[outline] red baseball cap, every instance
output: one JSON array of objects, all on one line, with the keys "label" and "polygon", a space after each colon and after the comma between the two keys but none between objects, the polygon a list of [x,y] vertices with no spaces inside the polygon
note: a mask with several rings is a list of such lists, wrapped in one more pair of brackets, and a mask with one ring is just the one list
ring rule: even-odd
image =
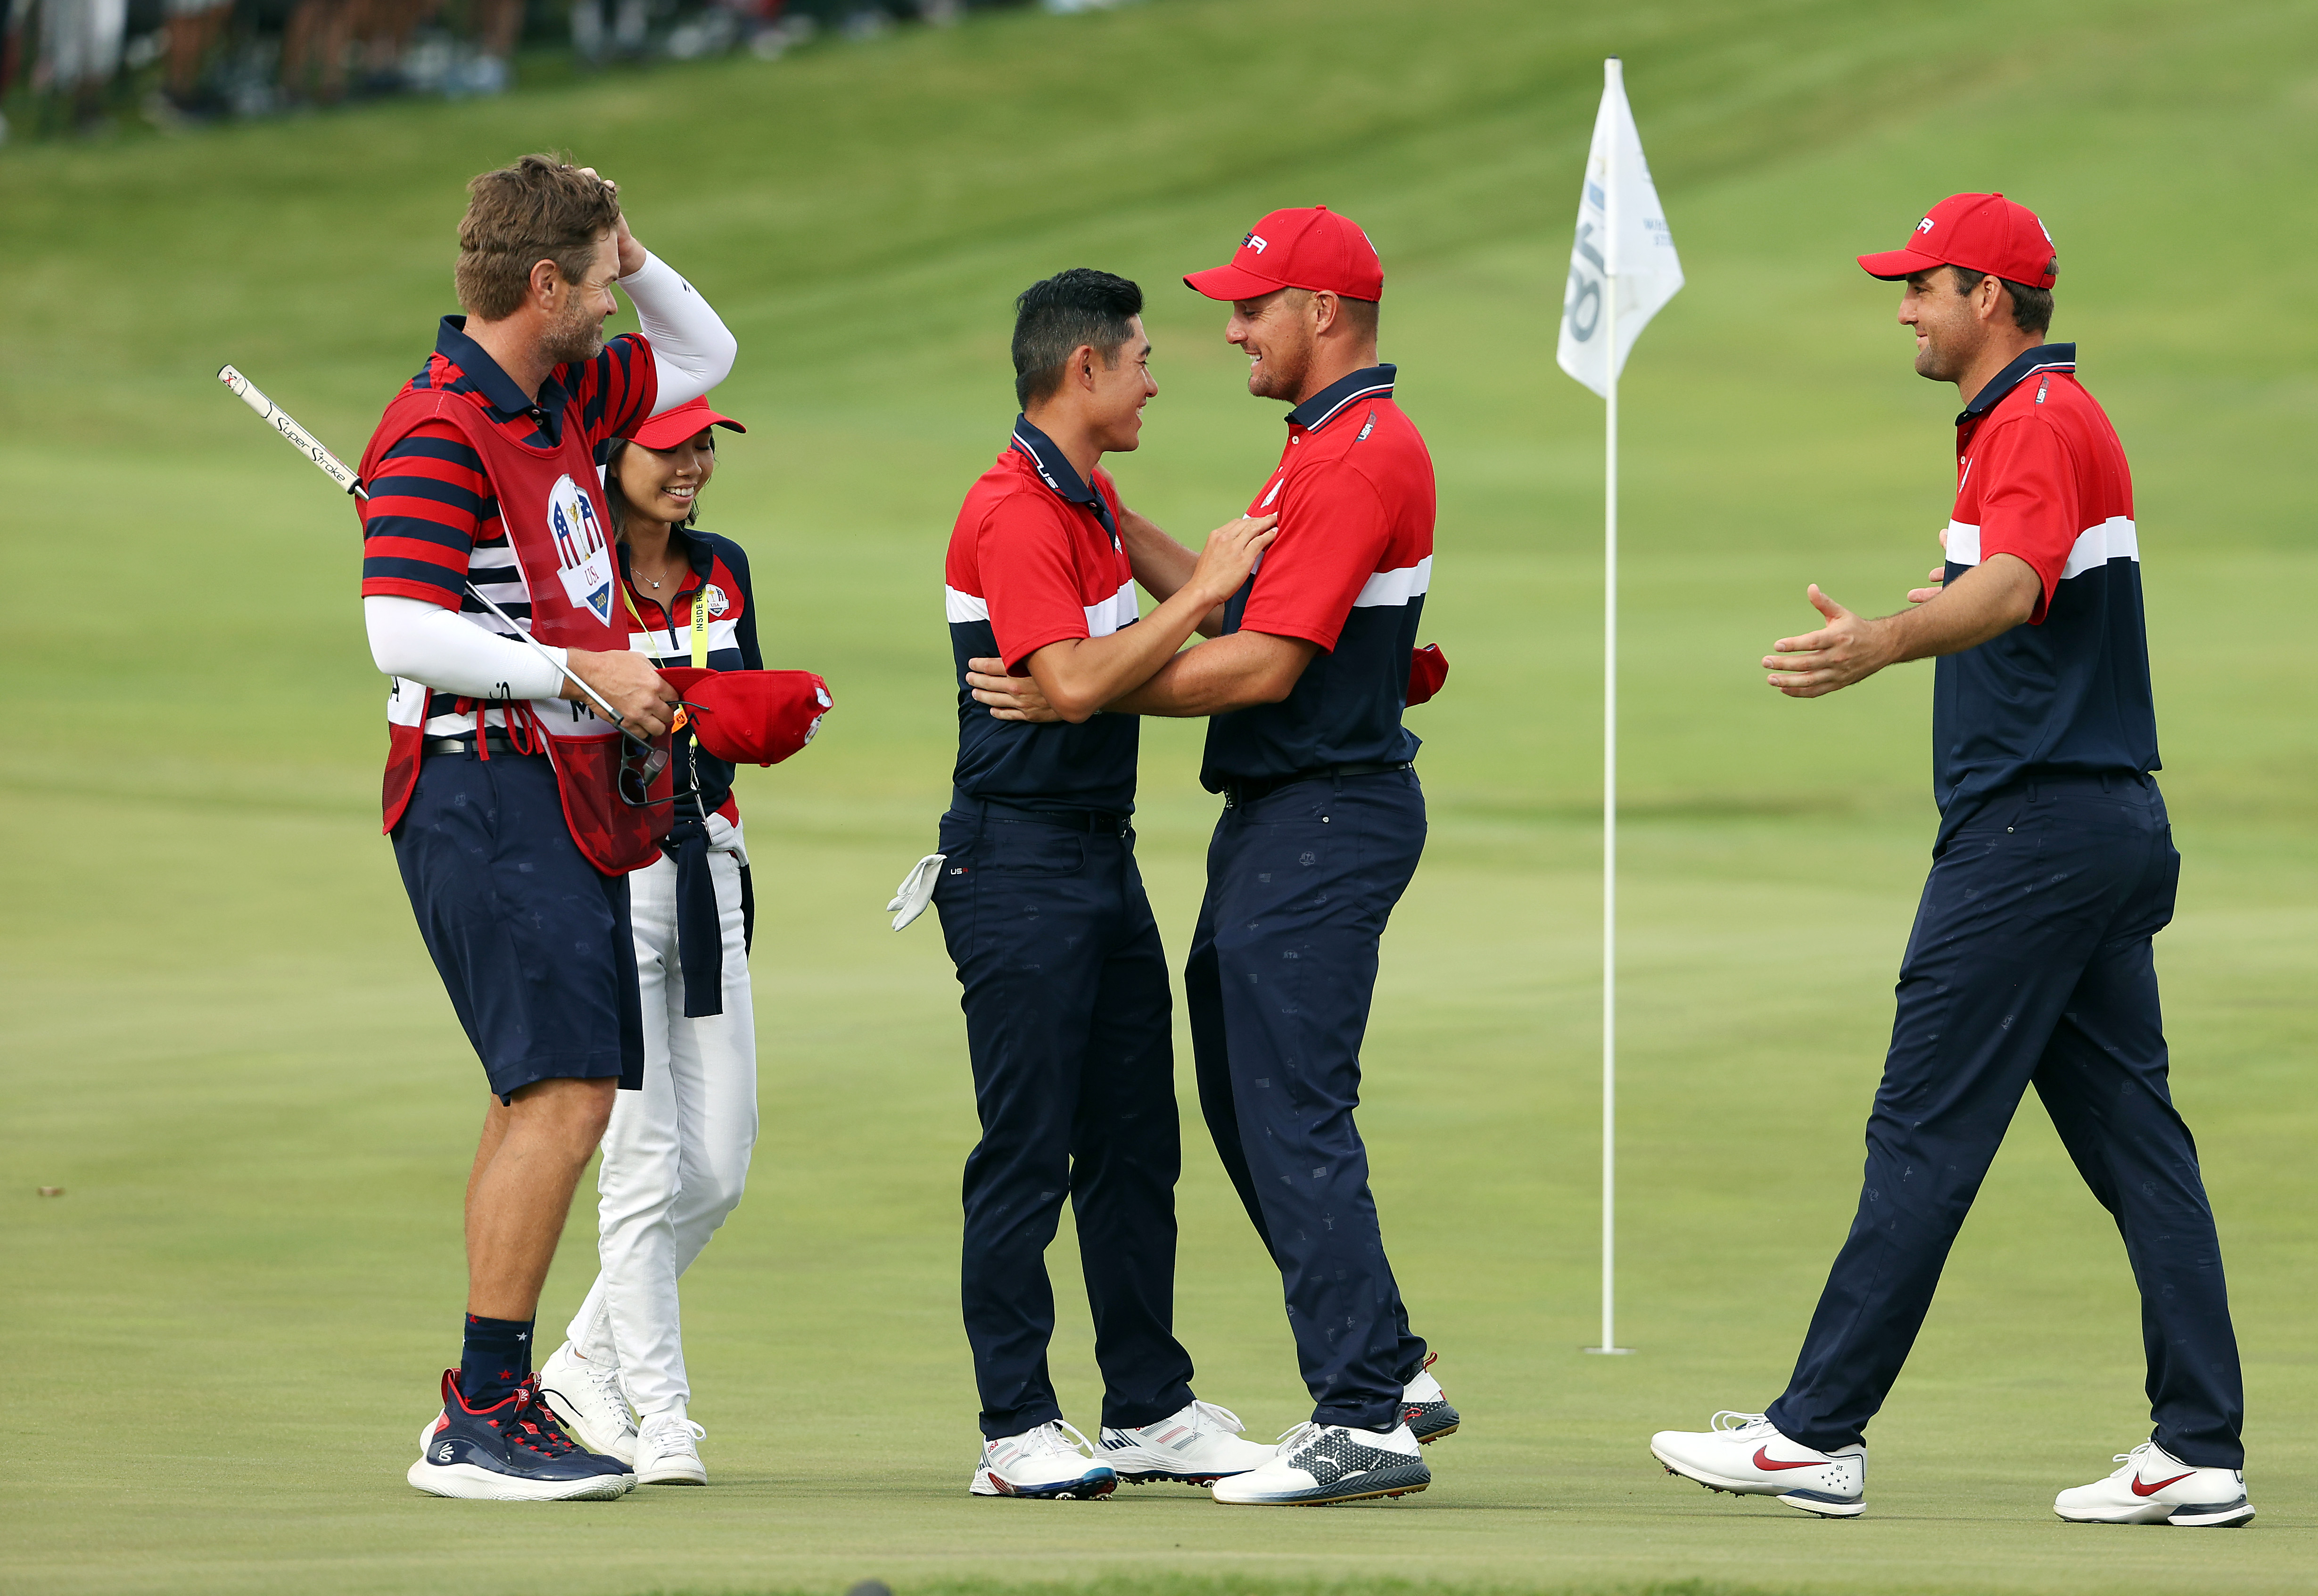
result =
[{"label": "red baseball cap", "polygon": [[811,740],[833,701],[822,677],[803,670],[747,670],[723,672],[705,668],[669,667],[659,674],[678,691],[687,706],[687,718],[701,747],[715,758],[732,763],[775,764],[795,754]]},{"label": "red baseball cap", "polygon": [[2057,280],[2057,254],[2050,234],[2034,212],[1998,193],[1963,193],[1941,201],[1920,220],[1908,247],[1898,250],[1858,256],[1858,264],[1873,276],[1895,281],[1943,264],[1990,274],[2027,286],[2049,290]]},{"label": "red baseball cap", "polygon": [[656,450],[669,449],[714,425],[745,434],[745,426],[711,408],[704,396],[652,417],[634,426],[627,435],[631,442]]},{"label": "red baseball cap", "polygon": [[1379,300],[1384,282],[1381,264],[1374,246],[1358,224],[1321,206],[1303,209],[1281,209],[1268,214],[1247,234],[1229,264],[1185,276],[1186,284],[1208,298],[1226,301],[1259,298],[1287,287],[1334,292],[1348,299]]}]

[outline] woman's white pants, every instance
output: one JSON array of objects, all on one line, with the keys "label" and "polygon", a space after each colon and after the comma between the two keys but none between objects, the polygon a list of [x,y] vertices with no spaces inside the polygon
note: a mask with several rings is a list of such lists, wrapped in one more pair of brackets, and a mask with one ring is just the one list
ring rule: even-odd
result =
[{"label": "woman's white pants", "polygon": [[690,1395],[681,1341],[678,1280],[740,1200],[759,1126],[750,984],[744,940],[739,860],[728,850],[709,854],[723,933],[722,1015],[687,1019],[677,934],[674,863],[665,856],[629,877],[646,1047],[642,1090],[619,1093],[604,1141],[599,1177],[599,1274],[568,1331],[569,1338],[583,1356],[617,1363],[629,1400],[641,1415],[686,1411]]}]

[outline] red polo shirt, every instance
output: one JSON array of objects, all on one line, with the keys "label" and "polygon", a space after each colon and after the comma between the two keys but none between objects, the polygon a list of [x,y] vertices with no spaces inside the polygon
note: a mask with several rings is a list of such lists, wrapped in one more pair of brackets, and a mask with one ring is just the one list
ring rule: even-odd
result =
[{"label": "red polo shirt", "polygon": [[1396,368],[1382,364],[1343,378],[1292,410],[1280,462],[1246,513],[1280,515],[1279,533],[1248,582],[1226,605],[1225,632],[1249,630],[1311,641],[1321,649],[1287,699],[1211,719],[1201,781],[1214,792],[1234,780],[1271,778],[1350,764],[1392,764],[1414,758],[1420,741],[1401,724],[1415,637],[1431,572],[1436,498],[1432,462],[1418,430],[1392,399]]},{"label": "red polo shirt", "polygon": [[946,610],[956,666],[960,741],[953,784],[962,795],[1037,808],[1090,809],[1121,814],[1132,812],[1140,723],[1136,716],[1101,713],[1078,725],[999,721],[973,698],[965,680],[968,660],[979,657],[1001,657],[1011,670],[1050,642],[1110,635],[1139,617],[1130,562],[1117,533],[1119,505],[1115,485],[1100,469],[1088,485],[1045,434],[1019,418],[1008,449],[969,490],[954,527],[946,561]]}]

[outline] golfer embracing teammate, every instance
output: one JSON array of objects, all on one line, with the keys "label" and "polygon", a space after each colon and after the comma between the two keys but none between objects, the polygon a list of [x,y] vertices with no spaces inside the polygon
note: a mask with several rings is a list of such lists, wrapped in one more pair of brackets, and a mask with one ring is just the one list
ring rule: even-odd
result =
[{"label": "golfer embracing teammate", "polygon": [[[1249,393],[1290,404],[1281,456],[1247,510],[1278,530],[1256,563],[1217,595],[1235,528],[1217,533],[1198,555],[1106,497],[1125,566],[1161,603],[1131,670],[1042,670],[1038,656],[1006,643],[964,661],[974,696],[1001,720],[1080,722],[1018,728],[1041,736],[1068,731],[1129,738],[1135,714],[1210,717],[1200,781],[1224,799],[1185,978],[1202,1108],[1225,1167],[1277,1267],[1314,1412],[1258,1465],[1214,1477],[1217,1502],[1307,1505],[1423,1491],[1432,1479],[1419,1446],[1454,1431],[1460,1421],[1429,1373],[1427,1345],[1412,1332],[1384,1247],[1354,1112],[1382,929],[1415,870],[1426,833],[1423,794],[1412,766],[1419,741],[1402,725],[1433,549],[1434,478],[1422,437],[1394,401],[1395,370],[1376,358],[1382,265],[1361,228],[1317,206],[1271,212],[1246,235],[1231,263],[1185,279],[1196,291],[1231,304],[1225,336],[1250,357]],[[1187,598],[1213,641],[1177,652]],[[936,898],[948,918],[964,895],[949,874]],[[1163,1037],[1163,1007],[1145,1022]],[[1083,1252],[1101,1245],[1081,1226]],[[1165,1143],[1172,1173],[1172,1103]]]},{"label": "golfer embracing teammate", "polygon": [[[657,413],[701,396],[731,369],[734,341],[696,292],[633,239],[611,184],[554,157],[535,156],[474,179],[461,230],[456,286],[467,316],[444,318],[432,356],[388,408],[364,457],[364,612],[374,659],[392,677],[384,820],[421,932],[492,1093],[467,1191],[468,1289],[459,1366],[446,1372],[409,1482],[432,1495],[535,1500],[614,1497],[635,1483],[626,1464],[576,1447],[540,1397],[532,1365],[535,1306],[580,1174],[605,1133],[615,1089],[641,1085],[643,1040],[626,875],[658,860],[669,815],[645,800],[640,741],[669,731],[677,694],[629,643],[596,450]],[[465,589],[471,581],[623,716],[617,726],[599,719],[552,663],[510,637]],[[618,283],[634,301],[645,335],[602,339]]]}]

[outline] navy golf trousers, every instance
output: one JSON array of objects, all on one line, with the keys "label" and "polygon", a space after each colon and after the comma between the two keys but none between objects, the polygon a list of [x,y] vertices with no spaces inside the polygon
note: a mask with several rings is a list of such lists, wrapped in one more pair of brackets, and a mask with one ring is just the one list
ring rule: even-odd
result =
[{"label": "navy golf trousers", "polygon": [[1867,1128],[1868,1158],[1858,1214],[1833,1267],[1789,1387],[1768,1412],[1783,1434],[1820,1450],[1856,1443],[1898,1375],[1924,1319],[1946,1257],[2025,1089],[2033,1083],[2080,1173],[2117,1224],[2139,1288],[2155,1440],[2186,1465],[2240,1468],[2242,1388],[2215,1229],[2190,1134],[2171,1103],[2151,939],[2171,918],[2179,866],[2163,801],[2151,777],[2124,774],[2026,782],[1992,796],[1937,849],[1900,972],[1893,1037]]},{"label": "navy golf trousers", "polygon": [[1105,1394],[1101,1423],[1122,1427],[1148,1425],[1191,1403],[1191,1360],[1171,1329],[1176,1240],[1173,1193],[1181,1162],[1166,960],[1124,824],[1063,825],[961,797],[940,822],[940,849],[947,856],[934,901],[960,983],[982,1137],[965,1166],[962,1304],[988,1439],[1017,1434],[1062,1416],[1047,1367],[1055,1305],[1045,1260],[1065,1192],[1071,1198]]},{"label": "navy golf trousers", "polygon": [[1373,993],[1381,932],[1419,863],[1426,831],[1423,792],[1412,770],[1300,781],[1226,809],[1211,840],[1207,886],[1185,978],[1201,1105],[1224,1166],[1282,1276],[1286,1305],[1317,1422],[1386,1430],[1400,1422],[1403,1389],[1423,1367],[1426,1345],[1413,1334],[1382,1244],[1366,1152],[1354,1121],[1361,1079],[1360,1053]]}]

